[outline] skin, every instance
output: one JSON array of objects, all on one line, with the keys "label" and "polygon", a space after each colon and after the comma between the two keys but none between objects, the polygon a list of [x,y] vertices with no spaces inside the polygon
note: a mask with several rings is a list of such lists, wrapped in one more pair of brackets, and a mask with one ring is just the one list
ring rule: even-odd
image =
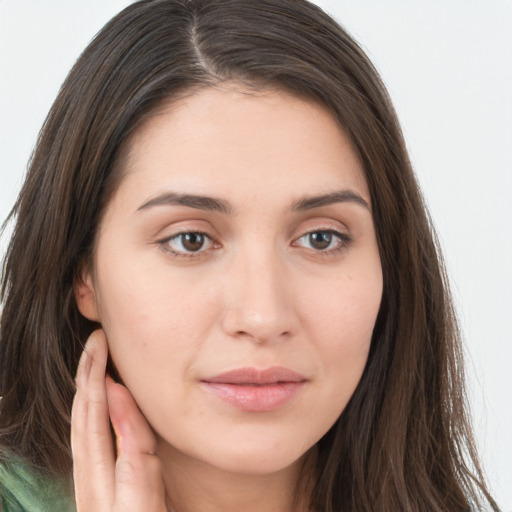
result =
[{"label": "skin", "polygon": [[[73,443],[79,512],[97,501],[99,510],[171,510],[171,505],[179,512],[210,511],[293,511],[293,497],[301,468],[314,453],[314,446],[339,417],[358,384],[365,365],[382,293],[382,274],[367,185],[361,165],[347,137],[328,110],[315,103],[278,91],[249,93],[234,85],[202,91],[163,106],[137,129],[124,150],[124,177],[107,207],[96,238],[92,268],[85,268],[75,291],[81,314],[102,324],[103,332],[94,333],[79,371],[73,421]],[[296,395],[277,410],[261,412],[240,410],[206,390],[200,381],[239,367],[267,368],[281,365],[301,374],[305,381]],[[223,208],[211,210],[209,204],[174,204],[168,193],[207,196],[220,201]],[[104,379],[107,346],[125,386]],[[121,439],[121,454],[115,461],[109,434],[109,416]],[[189,246],[182,233],[192,233]]]}]

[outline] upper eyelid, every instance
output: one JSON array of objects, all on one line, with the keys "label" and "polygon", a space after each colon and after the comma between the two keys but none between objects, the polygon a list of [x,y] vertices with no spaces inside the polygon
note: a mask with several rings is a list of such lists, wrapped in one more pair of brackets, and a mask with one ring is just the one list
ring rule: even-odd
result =
[{"label": "upper eyelid", "polygon": [[[340,234],[340,236],[353,238],[353,234],[351,225],[351,219],[341,218],[337,215],[334,216],[317,213],[313,215],[300,215],[298,219],[293,222],[294,226],[290,226],[290,231],[284,235],[292,243],[300,237],[312,232],[319,231],[329,231]],[[153,240],[168,240],[183,233],[197,232],[208,236],[215,242],[219,243],[226,238],[226,233],[228,240],[233,235],[234,231],[223,222],[219,227],[215,221],[212,225],[211,218],[207,219],[202,217],[196,218],[185,217],[168,224],[165,228],[159,230],[159,234],[154,236]],[[350,223],[347,225],[347,219]]]},{"label": "upper eyelid", "polygon": [[[300,235],[295,237],[291,240],[292,245],[296,243],[303,238],[313,233],[322,232],[327,232],[333,234],[340,239],[341,243],[346,244],[350,243],[352,241],[352,237],[346,233],[344,233],[340,230],[331,227],[329,228],[313,228],[304,232]],[[211,234],[205,231],[197,229],[183,229],[163,238],[159,239],[157,243],[162,246],[169,243],[172,240],[176,239],[181,236],[189,233],[193,233],[202,235],[209,239],[210,243],[214,245],[220,243]],[[184,254],[192,256],[201,254],[208,251],[207,249],[194,252],[193,251],[189,252],[185,251],[179,253],[180,254]],[[176,254],[179,252],[170,250]]]},{"label": "upper eyelid", "polygon": [[166,229],[160,231],[160,233],[163,231],[168,231],[170,234],[160,234],[155,237],[155,241],[158,243],[165,242],[184,234],[193,233],[204,235],[211,239],[212,241],[216,241],[218,237],[216,235],[212,234],[211,230],[194,227],[196,228],[184,227],[171,232]]},{"label": "upper eyelid", "polygon": [[208,231],[200,229],[181,229],[175,232],[174,232],[169,235],[164,237],[166,239],[171,239],[184,234],[195,233],[205,235],[211,238],[213,238],[211,234]]},{"label": "upper eyelid", "polygon": [[[326,231],[345,237],[351,237],[347,228],[343,228],[338,226],[334,227],[326,223],[322,223],[319,225],[315,225],[310,228],[302,229],[295,228],[290,236],[291,240],[296,240],[302,237],[315,232]],[[168,234],[155,237],[157,242],[167,241],[183,234],[192,233],[198,233],[208,237],[213,241],[217,243],[220,237],[217,233],[213,234],[212,232],[217,230],[199,227],[183,226]]]},{"label": "upper eyelid", "polygon": [[346,234],[343,230],[331,227],[321,227],[317,228],[314,228],[306,230],[308,231],[302,232],[304,233],[297,238],[300,238],[306,235],[317,232],[329,232],[340,235],[346,235]]},{"label": "upper eyelid", "polygon": [[353,237],[349,234],[330,228],[328,229],[313,229],[304,233],[293,240],[294,243],[303,238],[314,233],[322,232],[326,232],[331,233],[338,237],[345,245],[353,241]]},{"label": "upper eyelid", "polygon": [[315,215],[310,217],[305,217],[299,218],[293,231],[298,232],[305,230],[304,232],[308,232],[322,230],[330,230],[343,232],[344,231],[349,231],[349,227],[346,222],[348,219],[341,219],[336,216],[326,215]]},{"label": "upper eyelid", "polygon": [[294,230],[293,240],[297,240],[306,235],[317,232],[330,232],[338,235],[342,237],[347,237],[352,238],[351,234],[349,229],[344,226],[342,227],[338,221],[337,226],[333,226],[332,223],[321,222],[320,224],[310,226],[305,229],[298,229]]},{"label": "upper eyelid", "polygon": [[216,241],[215,237],[211,235],[211,234],[205,231],[199,230],[192,230],[188,229],[188,230],[179,231],[172,234],[168,236],[162,238],[158,240],[158,243],[164,243],[177,238],[180,236],[191,233],[198,234],[202,235],[208,238],[212,243],[216,243]]}]

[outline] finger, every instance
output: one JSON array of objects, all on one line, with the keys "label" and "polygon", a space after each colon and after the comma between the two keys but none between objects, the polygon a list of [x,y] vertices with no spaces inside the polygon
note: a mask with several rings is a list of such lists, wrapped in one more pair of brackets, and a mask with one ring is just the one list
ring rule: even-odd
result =
[{"label": "finger", "polygon": [[140,411],[129,391],[123,386],[107,378],[106,386],[108,403],[111,420],[118,438],[118,457],[116,465],[116,508],[123,510],[165,511],[165,491],[160,460],[156,453],[156,439],[146,420]]},{"label": "finger", "polygon": [[77,389],[72,411],[71,443],[73,455],[73,473],[75,484],[75,493],[78,511],[93,510],[109,510],[114,498],[114,479],[115,461],[108,412],[105,384],[105,370],[108,350],[106,340],[103,331],[95,331],[89,338],[87,342],[79,364],[76,381]]}]

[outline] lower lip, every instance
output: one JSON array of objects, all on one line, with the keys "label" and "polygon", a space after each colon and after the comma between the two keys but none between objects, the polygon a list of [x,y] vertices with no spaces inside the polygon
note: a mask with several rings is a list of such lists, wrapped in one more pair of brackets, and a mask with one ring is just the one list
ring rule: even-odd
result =
[{"label": "lower lip", "polygon": [[247,385],[220,383],[202,382],[203,385],[211,392],[224,401],[244,411],[257,412],[268,412],[276,410],[284,406],[295,397],[305,382],[285,382],[273,384],[257,385]]}]

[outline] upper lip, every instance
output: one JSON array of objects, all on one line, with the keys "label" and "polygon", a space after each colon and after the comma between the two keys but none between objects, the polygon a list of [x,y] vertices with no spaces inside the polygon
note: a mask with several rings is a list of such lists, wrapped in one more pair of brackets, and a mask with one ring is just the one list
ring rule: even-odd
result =
[{"label": "upper lip", "polygon": [[215,376],[203,379],[203,382],[213,383],[234,384],[274,384],[288,382],[303,382],[307,380],[303,375],[284,367],[275,366],[265,369],[260,369],[249,367],[245,367],[222,373]]}]

